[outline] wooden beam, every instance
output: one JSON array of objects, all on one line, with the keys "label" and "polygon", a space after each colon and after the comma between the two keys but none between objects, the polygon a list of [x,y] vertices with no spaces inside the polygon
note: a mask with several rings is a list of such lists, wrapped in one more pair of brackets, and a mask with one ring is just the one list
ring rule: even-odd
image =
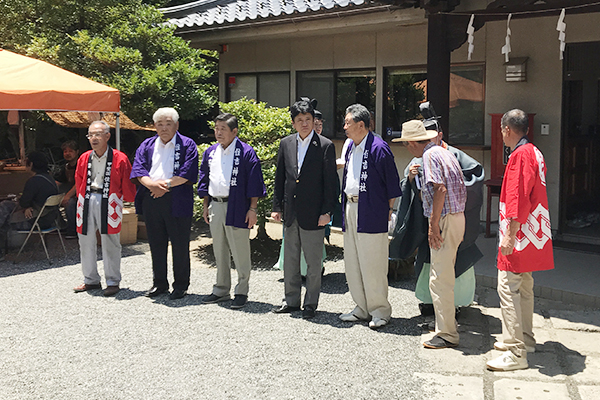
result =
[{"label": "wooden beam", "polygon": [[427,70],[427,99],[432,102],[439,116],[441,116],[440,124],[444,135],[444,140],[448,140],[449,126],[449,98],[451,49],[448,47],[447,34],[447,14],[430,14],[428,20]]}]

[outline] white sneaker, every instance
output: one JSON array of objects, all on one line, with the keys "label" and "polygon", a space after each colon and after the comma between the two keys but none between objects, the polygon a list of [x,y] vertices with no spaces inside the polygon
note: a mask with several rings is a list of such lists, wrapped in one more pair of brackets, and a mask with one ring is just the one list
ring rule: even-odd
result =
[{"label": "white sneaker", "polygon": [[381,318],[375,317],[373,317],[371,321],[369,323],[369,328],[373,329],[377,329],[382,327],[386,325],[389,322],[386,320]]},{"label": "white sneaker", "polygon": [[520,357],[515,356],[512,352],[507,351],[497,358],[487,362],[487,368],[494,371],[509,371],[521,369],[527,369],[528,365],[526,356]]},{"label": "white sneaker", "polygon": [[361,320],[361,318],[360,318],[351,312],[348,313],[339,315],[339,319],[345,322],[356,322]]},{"label": "white sneaker", "polygon": [[[504,342],[495,342],[494,345],[494,349],[498,350],[499,351],[504,351],[502,352],[508,351],[508,347],[506,346]],[[526,349],[527,353],[535,353],[535,346],[526,346]]]}]

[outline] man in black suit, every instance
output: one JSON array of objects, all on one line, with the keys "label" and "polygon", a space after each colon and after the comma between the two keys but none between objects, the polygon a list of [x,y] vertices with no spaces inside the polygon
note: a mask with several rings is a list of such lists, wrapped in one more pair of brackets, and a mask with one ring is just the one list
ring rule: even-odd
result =
[{"label": "man in black suit", "polygon": [[284,221],[284,274],[285,296],[282,305],[272,309],[276,313],[287,313],[300,310],[302,279],[300,269],[300,259],[302,250],[307,263],[306,288],[302,315],[306,320],[314,317],[318,302],[321,285],[321,263],[324,234],[324,227],[331,221],[331,216],[338,201],[336,194],[337,177],[335,159],[335,148],[330,140],[314,132],[314,110],[309,101],[301,100],[292,105],[290,109],[294,129],[298,132],[282,139],[280,143],[274,189],[273,211],[272,216],[275,221]]}]

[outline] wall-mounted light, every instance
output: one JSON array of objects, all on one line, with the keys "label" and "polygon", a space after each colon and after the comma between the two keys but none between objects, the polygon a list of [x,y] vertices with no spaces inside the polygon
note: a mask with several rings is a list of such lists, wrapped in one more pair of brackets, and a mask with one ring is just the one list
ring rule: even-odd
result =
[{"label": "wall-mounted light", "polygon": [[506,69],[506,82],[527,82],[527,65],[528,57],[516,57],[511,59],[504,64]]}]

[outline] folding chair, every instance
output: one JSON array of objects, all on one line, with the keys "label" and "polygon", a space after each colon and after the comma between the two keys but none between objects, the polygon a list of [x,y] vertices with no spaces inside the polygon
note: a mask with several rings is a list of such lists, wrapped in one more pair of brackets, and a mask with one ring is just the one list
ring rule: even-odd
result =
[{"label": "folding chair", "polygon": [[29,231],[22,231],[18,230],[15,232],[24,234],[28,232],[28,235],[20,249],[15,260],[18,258],[29,239],[32,233],[39,233],[48,261],[51,262],[44,238],[46,234],[56,231],[59,237],[66,257],[67,253],[57,220],[54,221],[54,225],[45,229],[41,229],[38,222],[40,218],[48,212],[48,208],[60,205],[65,195],[66,194],[56,194],[48,197]]}]

